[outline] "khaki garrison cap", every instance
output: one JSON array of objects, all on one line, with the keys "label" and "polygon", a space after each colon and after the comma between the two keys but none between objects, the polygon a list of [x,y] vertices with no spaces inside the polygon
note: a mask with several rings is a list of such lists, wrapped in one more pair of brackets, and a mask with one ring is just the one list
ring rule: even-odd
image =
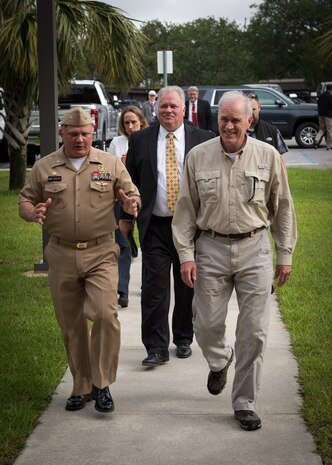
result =
[{"label": "khaki garrison cap", "polygon": [[63,118],[61,122],[61,126],[83,126],[91,124],[93,124],[93,122],[90,115],[84,110],[80,107],[75,107],[65,112]]}]

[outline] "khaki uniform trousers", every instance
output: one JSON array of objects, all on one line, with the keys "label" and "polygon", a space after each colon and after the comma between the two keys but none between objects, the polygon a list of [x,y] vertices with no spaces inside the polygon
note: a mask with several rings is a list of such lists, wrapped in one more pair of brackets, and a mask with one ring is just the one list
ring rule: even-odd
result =
[{"label": "khaki uniform trousers", "polygon": [[236,360],[232,394],[232,405],[235,410],[254,410],[261,377],[264,350],[266,346],[270,316],[271,287],[273,278],[272,246],[267,230],[262,230],[251,237],[238,240],[230,239],[217,236],[213,237],[204,231],[196,243],[197,278],[194,289],[193,312],[194,331],[198,344],[212,371],[219,371],[225,366],[231,355],[231,349],[226,340],[226,320],[228,305],[233,289],[235,289],[239,308],[236,330],[235,353]]},{"label": "khaki uniform trousers", "polygon": [[[73,377],[73,388],[72,395],[82,395],[90,392],[93,384],[99,388],[103,388],[113,383],[116,378],[120,345],[120,323],[117,316],[117,290],[118,280],[117,261],[119,254],[119,248],[112,238],[111,241],[89,247],[82,250],[74,249],[49,241],[45,250],[45,256],[49,266],[49,283],[57,320],[62,331],[70,369]],[[91,334],[88,325],[88,320],[92,321]]]}]

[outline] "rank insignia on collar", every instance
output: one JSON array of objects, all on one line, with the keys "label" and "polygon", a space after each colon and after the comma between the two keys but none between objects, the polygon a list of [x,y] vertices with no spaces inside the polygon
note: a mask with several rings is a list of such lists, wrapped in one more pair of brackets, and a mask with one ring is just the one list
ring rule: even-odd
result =
[{"label": "rank insignia on collar", "polygon": [[98,166],[98,170],[94,170],[91,174],[91,177],[93,181],[108,181],[106,182],[112,181],[112,174],[109,170],[108,172],[103,165]]}]

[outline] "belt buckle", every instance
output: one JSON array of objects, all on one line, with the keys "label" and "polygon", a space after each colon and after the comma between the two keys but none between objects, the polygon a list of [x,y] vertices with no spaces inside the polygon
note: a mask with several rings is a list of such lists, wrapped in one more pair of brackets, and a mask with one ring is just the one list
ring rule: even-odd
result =
[{"label": "belt buckle", "polygon": [[76,242],[76,248],[79,249],[87,249],[88,245],[88,242]]}]

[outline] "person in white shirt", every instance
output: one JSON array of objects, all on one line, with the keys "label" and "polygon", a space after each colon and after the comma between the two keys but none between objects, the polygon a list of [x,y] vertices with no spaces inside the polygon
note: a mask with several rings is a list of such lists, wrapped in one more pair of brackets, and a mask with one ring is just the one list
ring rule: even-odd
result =
[{"label": "person in white shirt", "polygon": [[[108,152],[120,159],[125,165],[129,138],[130,134],[148,126],[147,122],[141,110],[135,106],[127,106],[122,111],[119,120],[119,131],[120,135],[112,139]],[[127,307],[129,302],[128,295],[129,289],[131,258],[131,252],[128,241],[127,241],[118,228],[115,232],[115,239],[119,246],[121,251],[118,263],[119,282],[118,283],[118,295],[119,293],[118,304],[123,308]],[[118,223],[120,215],[120,205],[118,202],[115,206],[115,215]]]}]

